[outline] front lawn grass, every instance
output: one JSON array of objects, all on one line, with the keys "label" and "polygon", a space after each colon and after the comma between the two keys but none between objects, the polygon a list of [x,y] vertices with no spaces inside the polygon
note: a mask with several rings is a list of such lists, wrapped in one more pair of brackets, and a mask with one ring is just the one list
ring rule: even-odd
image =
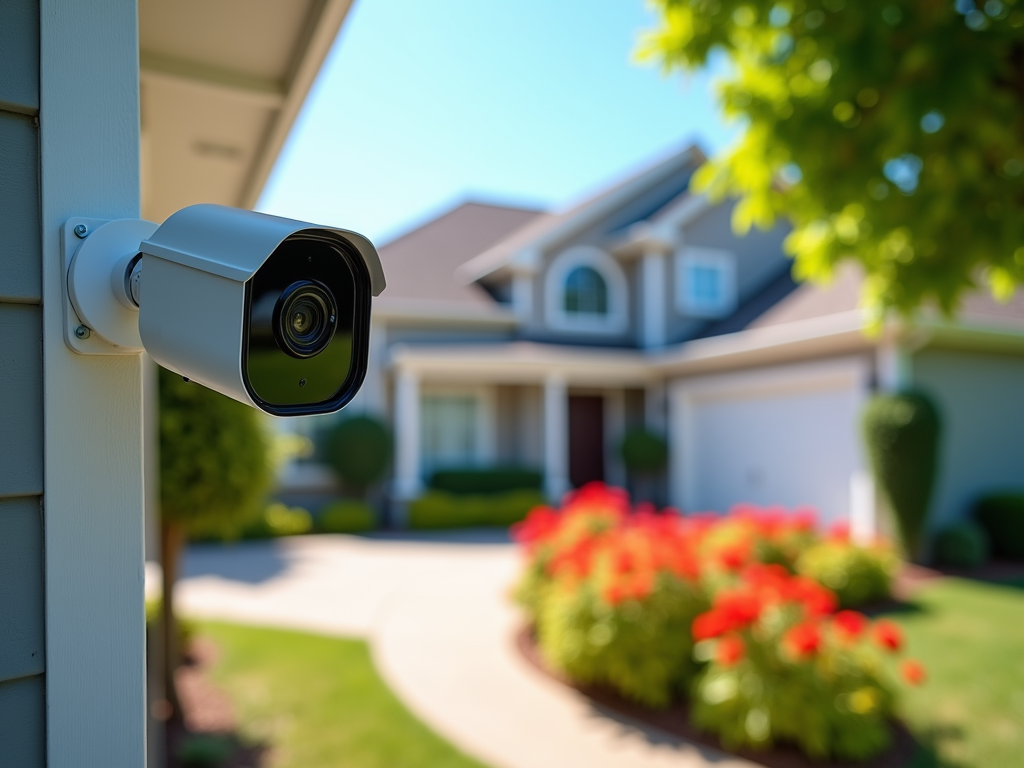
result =
[{"label": "front lawn grass", "polygon": [[394,696],[375,671],[368,647],[363,641],[324,637],[288,631],[202,622],[197,631],[213,640],[221,650],[210,676],[233,701],[242,739],[268,745],[273,768],[485,768],[481,764],[458,751],[413,716]]},{"label": "front lawn grass", "polygon": [[921,768],[1018,768],[1024,765],[1024,582],[1000,585],[947,577],[922,589],[912,601],[916,609],[892,616],[906,629],[909,655],[921,659],[928,668],[929,680],[923,687],[913,690],[907,695],[905,713],[912,730],[935,750],[935,759],[920,761]]}]

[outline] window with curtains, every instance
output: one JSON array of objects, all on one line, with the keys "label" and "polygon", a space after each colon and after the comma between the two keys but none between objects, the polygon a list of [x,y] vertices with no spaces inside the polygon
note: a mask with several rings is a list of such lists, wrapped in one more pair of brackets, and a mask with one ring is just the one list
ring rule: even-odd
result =
[{"label": "window with curtains", "polygon": [[424,476],[428,476],[433,470],[449,467],[461,467],[478,463],[481,450],[479,442],[479,399],[472,395],[454,395],[424,395],[421,401],[421,463]]}]

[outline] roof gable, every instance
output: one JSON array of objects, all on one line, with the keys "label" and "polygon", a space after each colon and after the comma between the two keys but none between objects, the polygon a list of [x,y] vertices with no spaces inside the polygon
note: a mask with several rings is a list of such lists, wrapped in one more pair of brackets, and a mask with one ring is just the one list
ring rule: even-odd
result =
[{"label": "roof gable", "polygon": [[[548,215],[513,233],[459,267],[457,275],[463,283],[469,284],[504,271],[536,271],[540,266],[540,254],[564,244],[585,230],[599,224],[606,226],[608,234],[623,230],[643,219],[656,215],[662,209],[670,206],[684,194],[691,175],[706,159],[699,147],[691,146],[665,159],[661,160],[562,213]],[[653,204],[639,200],[658,186],[673,181],[679,182],[664,197]]]},{"label": "roof gable", "polygon": [[492,307],[494,300],[479,286],[462,284],[453,277],[457,267],[511,233],[547,215],[536,210],[471,202],[466,202],[382,246],[378,250],[388,281],[388,288],[383,298],[390,302],[398,300],[420,300]]}]

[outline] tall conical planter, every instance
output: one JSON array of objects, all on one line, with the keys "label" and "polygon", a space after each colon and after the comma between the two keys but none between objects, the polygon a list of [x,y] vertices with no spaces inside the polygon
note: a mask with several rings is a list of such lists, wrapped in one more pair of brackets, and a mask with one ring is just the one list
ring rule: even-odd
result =
[{"label": "tall conical planter", "polygon": [[931,399],[919,392],[875,396],[865,408],[862,421],[863,434],[876,484],[893,513],[900,538],[908,559],[920,558],[926,522],[937,471],[941,423],[939,412]]}]

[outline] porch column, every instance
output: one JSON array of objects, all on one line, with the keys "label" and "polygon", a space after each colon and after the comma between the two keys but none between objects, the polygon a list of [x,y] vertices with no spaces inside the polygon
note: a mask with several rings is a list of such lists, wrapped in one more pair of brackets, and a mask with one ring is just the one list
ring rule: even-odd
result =
[{"label": "porch column", "polygon": [[543,421],[545,476],[545,492],[552,501],[557,502],[570,488],[568,476],[568,428],[567,384],[564,377],[558,374],[550,374],[544,382]]},{"label": "porch column", "polygon": [[646,428],[653,432],[660,433],[667,436],[668,429],[666,388],[664,382],[652,382],[645,387],[644,398],[644,423]]},{"label": "porch column", "polygon": [[660,249],[650,248],[642,255],[641,268],[641,287],[643,302],[641,309],[641,343],[644,348],[650,349],[664,346],[666,338],[666,285],[667,273],[664,253]]},{"label": "porch column", "polygon": [[395,460],[395,474],[393,492],[396,498],[403,501],[415,498],[421,493],[420,460],[419,375],[415,372],[405,369],[399,369],[396,376],[395,387],[394,425],[396,453]]}]

